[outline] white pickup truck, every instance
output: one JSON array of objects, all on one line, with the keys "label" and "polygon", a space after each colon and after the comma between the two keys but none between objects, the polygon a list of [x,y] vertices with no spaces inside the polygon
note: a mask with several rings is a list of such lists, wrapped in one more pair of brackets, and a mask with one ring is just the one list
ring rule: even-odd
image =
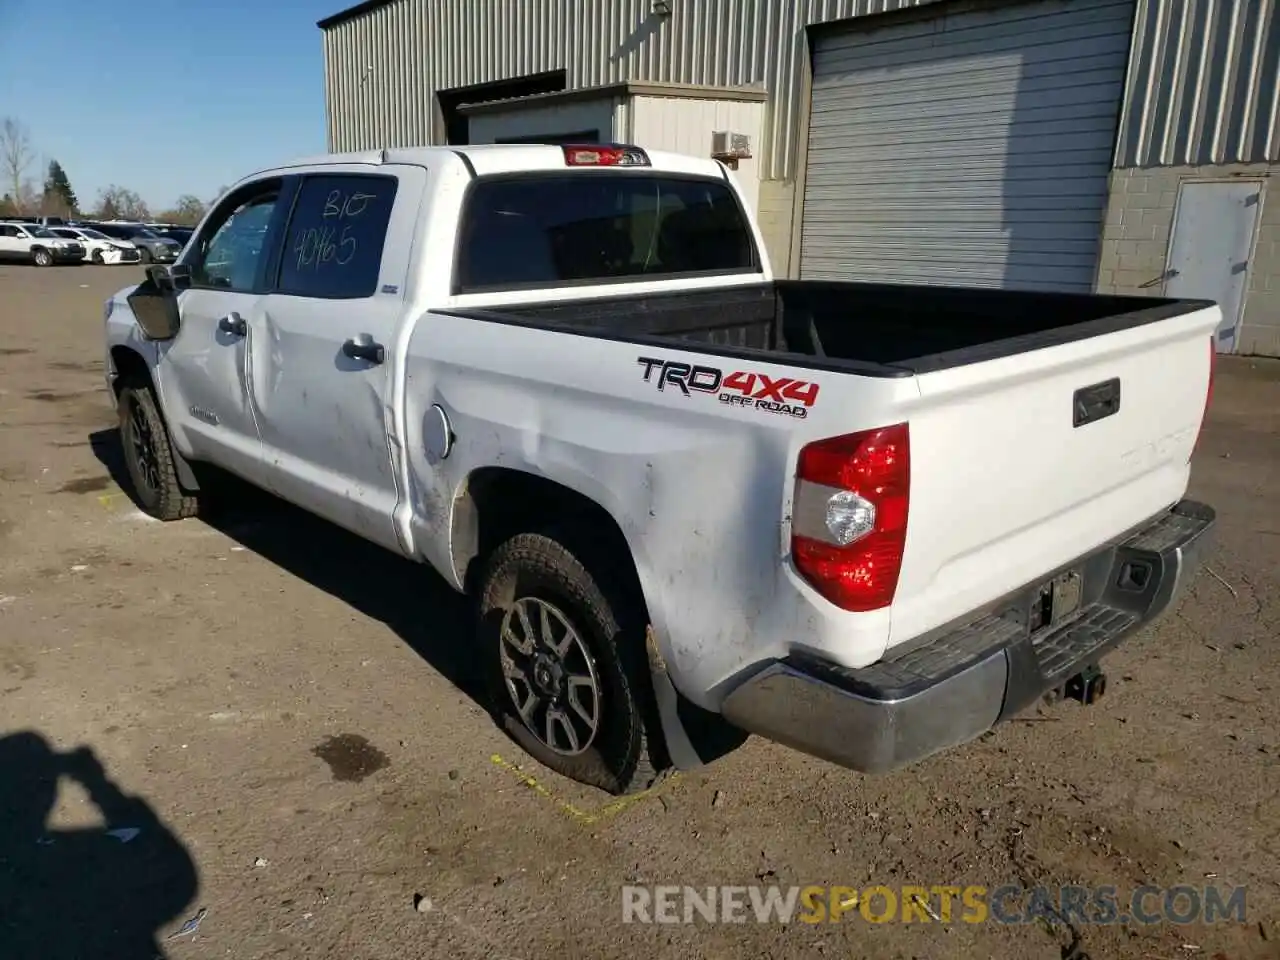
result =
[{"label": "white pickup truck", "polygon": [[642,789],[667,770],[705,763],[756,733],[859,771],[887,771],[970,739],[1048,694],[1092,702],[1104,689],[1099,656],[1176,602],[1215,523],[1212,508],[1183,499],[1210,392],[1218,308],[1211,303],[1090,295],[773,279],[760,236],[731,174],[717,162],[614,145],[394,149],[328,156],[257,173],[236,184],[211,210],[178,261],[105,303],[106,364],[132,480],[143,508],[164,520],[196,514],[206,466],[224,469],[434,570],[477,602],[476,643],[491,673],[494,718],[532,755],[558,772],[615,793]]}]

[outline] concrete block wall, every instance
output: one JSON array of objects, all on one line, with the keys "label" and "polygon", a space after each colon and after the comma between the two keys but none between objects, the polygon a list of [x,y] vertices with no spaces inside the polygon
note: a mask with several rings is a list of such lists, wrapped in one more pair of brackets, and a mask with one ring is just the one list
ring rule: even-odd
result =
[{"label": "concrete block wall", "polygon": [[791,243],[795,190],[795,182],[790,180],[761,180],[759,185],[757,217],[774,274],[779,277],[787,277]]},{"label": "concrete block wall", "polygon": [[1096,289],[1103,293],[1161,295],[1161,285],[1144,288],[1142,284],[1161,277],[1165,270],[1179,185],[1183,179],[1231,179],[1239,177],[1269,177],[1263,188],[1262,213],[1250,267],[1250,278],[1237,348],[1240,353],[1280,357],[1280,184],[1274,183],[1280,164],[1235,164],[1218,166],[1195,166],[1116,170],[1112,172],[1110,197],[1104,226]]}]

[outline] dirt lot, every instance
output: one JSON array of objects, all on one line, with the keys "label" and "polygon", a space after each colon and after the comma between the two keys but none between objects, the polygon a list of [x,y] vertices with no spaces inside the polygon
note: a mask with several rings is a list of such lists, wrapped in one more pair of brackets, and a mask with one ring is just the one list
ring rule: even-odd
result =
[{"label": "dirt lot", "polygon": [[[1198,451],[1192,492],[1219,508],[1219,545],[1180,611],[1109,658],[1110,693],[1093,709],[1060,703],[907,771],[871,780],[755,739],[726,759],[622,805],[544,773],[498,732],[476,699],[464,604],[433,575],[264,496],[245,491],[220,520],[163,524],[143,518],[120,487],[113,413],[101,377],[101,300],[140,275],[136,268],[0,268],[0,957],[172,958],[657,957],[988,957],[1000,960],[1280,956],[1280,427],[1280,363],[1240,360],[1222,362],[1210,428]],[[622,924],[623,884],[918,885],[1115,885],[1122,901],[1138,885],[1247,886],[1247,923],[1128,925],[866,922],[855,909],[838,924]],[[168,939],[200,909],[208,910],[194,934]]]}]

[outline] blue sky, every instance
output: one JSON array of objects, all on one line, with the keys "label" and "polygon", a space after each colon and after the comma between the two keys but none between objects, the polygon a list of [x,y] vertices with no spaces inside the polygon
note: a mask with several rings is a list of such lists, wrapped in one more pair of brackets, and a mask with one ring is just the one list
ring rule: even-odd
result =
[{"label": "blue sky", "polygon": [[180,194],[191,193],[208,202],[219,188],[254,170],[293,157],[325,151],[322,37],[314,22],[351,4],[341,0],[196,0],[181,4],[156,4],[127,0],[0,0],[0,116],[13,116],[27,125],[37,157],[30,174],[43,179],[40,160],[58,159],[84,207],[95,202],[101,188],[114,183],[139,193],[155,213],[173,203]]}]

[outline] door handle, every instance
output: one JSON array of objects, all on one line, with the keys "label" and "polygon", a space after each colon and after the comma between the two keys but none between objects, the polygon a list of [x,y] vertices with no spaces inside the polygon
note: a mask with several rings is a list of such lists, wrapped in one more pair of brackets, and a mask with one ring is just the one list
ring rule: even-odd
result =
[{"label": "door handle", "polygon": [[1121,382],[1118,377],[1107,381],[1081,388],[1075,391],[1073,397],[1073,429],[1111,416],[1119,412],[1121,400]]},{"label": "door handle", "polygon": [[247,325],[245,321],[238,313],[233,312],[219,319],[218,326],[219,331],[236,336],[243,337],[247,335]]},{"label": "door handle", "polygon": [[364,360],[374,364],[382,364],[385,359],[384,345],[374,342],[368,334],[361,334],[356,337],[346,340],[342,346],[342,352],[347,358]]}]

